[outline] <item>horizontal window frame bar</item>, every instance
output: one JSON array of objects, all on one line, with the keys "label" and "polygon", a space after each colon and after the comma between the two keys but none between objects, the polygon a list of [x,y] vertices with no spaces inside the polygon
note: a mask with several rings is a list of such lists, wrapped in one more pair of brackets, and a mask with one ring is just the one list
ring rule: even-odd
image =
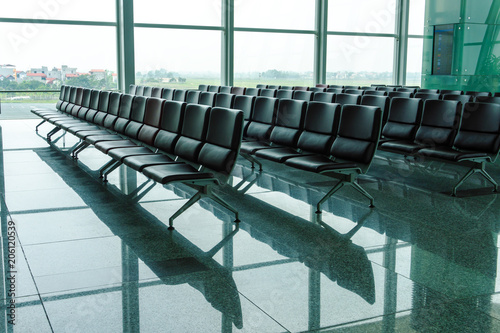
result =
[{"label": "horizontal window frame bar", "polygon": [[144,23],[134,23],[134,28],[148,28],[167,29],[188,30],[202,30],[219,31],[223,31],[223,27],[221,26],[208,26],[186,25],[166,24]]},{"label": "horizontal window frame bar", "polygon": [[350,36],[371,37],[379,37],[396,38],[399,36],[398,35],[394,33],[373,33],[353,32],[332,31],[328,31],[327,34],[329,36]]},{"label": "horizontal window frame bar", "polygon": [[310,34],[315,35],[317,31],[311,30],[306,30],[288,29],[284,29],[262,28],[255,28],[239,27],[235,27],[234,30],[236,32],[248,32],[269,33],[274,33],[295,34]]},{"label": "horizontal window frame bar", "polygon": [[419,39],[423,39],[424,37],[424,35],[408,35],[408,38]]},{"label": "horizontal window frame bar", "polygon": [[43,19],[35,19],[13,18],[0,18],[0,23],[5,23],[38,24],[61,25],[89,26],[117,27],[116,22],[94,21],[89,21],[67,20],[55,20],[51,19],[47,20]]},{"label": "horizontal window frame bar", "polygon": [[56,90],[0,90],[0,93],[34,93],[38,92],[47,93],[56,92],[60,92],[60,89]]}]

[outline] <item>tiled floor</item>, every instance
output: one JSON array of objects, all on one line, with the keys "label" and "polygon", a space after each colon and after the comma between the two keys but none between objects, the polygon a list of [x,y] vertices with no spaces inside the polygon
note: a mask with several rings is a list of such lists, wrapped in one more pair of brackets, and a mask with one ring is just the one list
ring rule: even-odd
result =
[{"label": "tiled floor", "polygon": [[[0,183],[2,195],[1,222],[3,259],[0,297],[3,301],[0,332],[293,332],[311,331],[332,332],[500,332],[500,278],[498,274],[498,240],[500,204],[497,194],[483,195],[488,191],[471,189],[487,185],[478,178],[465,185],[458,198],[450,197],[449,191],[467,169],[429,162],[414,164],[394,155],[379,154],[369,172],[360,182],[375,198],[376,208],[369,209],[367,200],[348,187],[325,203],[322,215],[316,215],[314,205],[334,183],[329,179],[266,163],[262,174],[254,173],[245,161],[240,161],[234,171],[233,188],[224,188],[220,194],[239,210],[242,222],[236,227],[230,214],[210,201],[202,201],[175,220],[176,231],[171,232],[166,229],[169,216],[187,200],[193,190],[182,186],[145,186],[141,197],[134,196],[133,190],[145,182],[145,178],[126,168],[112,172],[107,185],[101,184],[94,171],[109,160],[97,150],[87,149],[75,163],[34,133],[36,120],[1,120]],[[8,248],[8,222],[15,224],[18,236],[14,250]],[[68,135],[56,143],[59,149],[72,146],[76,141]],[[493,177],[500,182],[500,166],[487,166]],[[8,295],[12,274],[15,278],[15,299]],[[9,251],[15,254],[15,266],[9,267]],[[15,325],[8,324],[9,314],[15,314]],[[43,124],[40,134],[45,134],[51,127]]]}]

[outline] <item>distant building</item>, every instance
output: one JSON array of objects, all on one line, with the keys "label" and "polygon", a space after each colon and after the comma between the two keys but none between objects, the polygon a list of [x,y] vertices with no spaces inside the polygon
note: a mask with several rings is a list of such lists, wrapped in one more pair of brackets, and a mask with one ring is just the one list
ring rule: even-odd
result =
[{"label": "distant building", "polygon": [[47,78],[47,75],[43,73],[27,73],[26,76],[26,80],[30,80],[39,81],[45,83]]},{"label": "distant building", "polygon": [[48,67],[44,66],[40,67],[42,68],[31,68],[30,72],[33,74],[43,74],[47,75],[48,71]]},{"label": "distant building", "polygon": [[14,65],[11,65],[8,64],[4,65],[0,65],[0,75],[6,77],[10,75],[15,76],[15,72],[16,70]]},{"label": "distant building", "polygon": [[106,75],[106,71],[102,69],[93,69],[89,71],[90,73],[95,79],[100,80],[105,79]]}]

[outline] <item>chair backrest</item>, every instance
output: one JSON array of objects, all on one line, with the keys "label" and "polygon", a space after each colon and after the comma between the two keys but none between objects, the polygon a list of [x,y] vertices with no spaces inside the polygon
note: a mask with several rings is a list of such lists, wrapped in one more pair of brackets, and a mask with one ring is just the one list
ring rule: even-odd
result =
[{"label": "chair backrest", "polygon": [[232,86],[230,94],[231,93],[237,95],[245,95],[245,89],[247,88],[241,87],[233,87]]},{"label": "chair backrest", "polygon": [[91,94],[91,98],[90,107],[88,108],[96,110],[99,108],[99,101],[100,91],[98,90],[92,90]]},{"label": "chair backrest", "polygon": [[464,94],[464,92],[459,90],[441,90],[438,92],[442,95],[460,95]]},{"label": "chair backrest", "polygon": [[137,96],[133,99],[132,106],[130,116],[130,120],[126,126],[125,131],[124,129],[124,134],[133,139],[137,139],[140,129],[143,125],[143,124],[148,97],[142,96]]},{"label": "chair backrest", "polygon": [[317,87],[311,87],[310,86],[309,91],[316,92],[326,92],[326,87],[321,87],[315,86]]},{"label": "chair backrest", "polygon": [[259,96],[260,94],[260,90],[262,89],[258,88],[246,88],[245,91],[244,95],[255,96]]},{"label": "chair backrest", "polygon": [[464,94],[469,95],[470,95],[474,97],[483,96],[492,96],[492,93],[490,92],[484,92],[472,91],[468,91]]},{"label": "chair backrest", "polygon": [[82,101],[82,106],[87,108],[90,107],[91,100],[91,96],[92,90],[87,88],[83,90]]},{"label": "chair backrest", "polygon": [[344,86],[342,85],[328,85],[328,88],[337,88],[344,89]]},{"label": "chair backrest", "polygon": [[64,97],[64,101],[68,102],[70,101],[71,91],[74,87],[68,86],[66,86],[65,91]]},{"label": "chair backrest", "polygon": [[261,89],[267,89],[268,86],[265,84],[258,84],[257,83],[256,88]]},{"label": "chair backrest", "polygon": [[238,110],[242,110],[244,114],[244,120],[247,121],[252,118],[251,117],[252,111],[254,106],[255,100],[256,97],[254,96],[236,95],[234,101],[233,108]]},{"label": "chair backrest", "polygon": [[292,86],[286,86],[282,85],[284,86],[279,86],[279,89],[286,90],[293,90],[294,87]]},{"label": "chair backrest", "polygon": [[345,94],[362,95],[364,94],[364,91],[360,89],[345,89],[344,92]]},{"label": "chair backrest", "polygon": [[144,86],[138,86],[140,85],[136,86],[135,95],[138,96],[143,96],[143,95],[145,88]]},{"label": "chair backrest", "polygon": [[143,125],[140,129],[137,137],[139,141],[151,146],[154,144],[155,138],[158,133],[160,129],[161,123],[161,119],[164,100],[159,98],[155,98],[151,97],[153,98],[148,98],[145,109]]},{"label": "chair backrest", "polygon": [[292,90],[290,90],[278,89],[276,93],[275,97],[279,99],[292,99],[294,91]]},{"label": "chair backrest", "polygon": [[316,92],[313,97],[313,101],[323,102],[328,103],[333,103],[335,100],[335,95],[334,93],[324,92]]},{"label": "chair backrest", "polygon": [[475,102],[486,103],[500,104],[500,96],[478,96],[475,98]]},{"label": "chair backrest", "polygon": [[417,92],[414,96],[414,98],[419,98],[425,101],[428,100],[439,100],[441,96],[439,93],[433,93]]},{"label": "chair backrest", "polygon": [[377,92],[378,91],[382,91],[389,92],[396,91],[397,88],[395,87],[383,86],[380,86],[376,87]]},{"label": "chair backrest", "polygon": [[459,126],[462,113],[462,104],[460,101],[442,100],[426,100],[424,104],[422,122],[420,127],[417,131],[415,141],[419,143],[433,146],[437,145],[442,146],[451,146],[455,138]]},{"label": "chair backrest", "polygon": [[428,89],[418,88],[417,91],[417,93],[428,93],[437,94],[439,93],[439,89]]},{"label": "chair backrest", "polygon": [[395,90],[398,92],[408,92],[414,94],[417,92],[417,88],[401,87],[400,87]]},{"label": "chair backrest", "polygon": [[360,105],[367,105],[379,107],[382,111],[382,127],[386,122],[388,117],[391,98],[384,96],[366,95],[362,96],[362,97]]},{"label": "chair backrest", "polygon": [[277,90],[281,88],[281,86],[279,85],[269,85],[268,84],[267,89],[272,89]]},{"label": "chair backrest", "polygon": [[242,137],[243,125],[243,112],[240,110],[235,110],[226,108],[214,107],[210,112],[207,133],[205,143],[201,149],[198,158],[198,163],[210,169],[225,175],[229,175],[233,168],[238,155]]},{"label": "chair backrest", "polygon": [[500,146],[500,104],[474,103],[470,102],[465,104],[462,120],[458,133],[453,144],[455,148],[467,151],[478,151],[490,154],[492,160],[496,158],[499,152]]},{"label": "chair backrest", "polygon": [[350,85],[352,86],[345,86],[342,88],[347,89],[357,89],[355,90],[360,89],[360,86],[354,86]]},{"label": "chair backrest", "polygon": [[459,101],[464,105],[465,103],[472,102],[474,98],[473,96],[469,95],[451,94],[445,94],[441,96],[443,100],[455,100]]},{"label": "chair backrest", "polygon": [[218,93],[216,96],[215,101],[215,105],[216,107],[229,108],[233,108],[233,107],[235,96],[234,94],[224,93]]},{"label": "chair backrest", "polygon": [[218,93],[212,92],[203,92],[201,94],[200,93],[199,104],[210,106],[214,106],[215,104],[216,94]]},{"label": "chair backrest", "polygon": [[98,111],[103,112],[107,112],[109,104],[109,98],[111,93],[108,91],[100,91],[99,96],[99,102]]},{"label": "chair backrest", "polygon": [[294,86],[293,85],[292,90],[301,91],[307,91],[308,89],[308,87],[300,86]]},{"label": "chair backrest", "polygon": [[225,93],[230,94],[231,92],[231,87],[229,86],[220,86],[219,93]]},{"label": "chair backrest", "polygon": [[130,84],[129,87],[128,92],[126,93],[134,95],[136,91],[137,86],[133,84]]},{"label": "chair backrest", "polygon": [[174,96],[175,89],[169,88],[164,88],[162,92],[162,97],[160,98],[167,100],[173,100]]},{"label": "chair backrest", "polygon": [[372,106],[358,105],[343,105],[341,112],[338,134],[331,147],[330,153],[338,162],[347,161],[360,163],[360,167],[365,173],[371,163],[377,147],[380,134],[382,118],[382,112],[380,108]]},{"label": "chair backrest", "polygon": [[260,95],[258,96],[271,97],[276,97],[277,91],[277,89],[261,89],[260,91]]},{"label": "chair backrest", "polygon": [[[108,110],[106,115],[102,120],[102,125],[103,127],[112,129],[116,120],[117,120],[119,115],[120,107],[122,96],[123,94],[116,92],[112,92],[109,97]],[[99,123],[96,119],[98,116],[97,114],[94,119],[94,122]]]},{"label": "chair backrest", "polygon": [[393,92],[389,92],[388,95],[391,98],[397,97],[404,98],[412,98],[414,97],[414,93],[410,92],[400,91],[395,91]]},{"label": "chair backrest", "polygon": [[326,84],[316,84],[316,87],[323,88],[328,88],[328,85]]},{"label": "chair backrest", "polygon": [[270,136],[270,141],[276,144],[291,147],[296,147],[297,141],[301,133],[304,124],[304,120],[307,107],[307,102],[305,101],[289,99],[281,99],[279,102],[276,119],[276,125],[272,130]]},{"label": "chair backrest", "polygon": [[209,92],[213,92],[217,93],[221,91],[220,90],[221,87],[217,85],[210,85],[208,90]]},{"label": "chair backrest", "polygon": [[118,115],[118,117],[114,123],[113,128],[116,132],[123,133],[129,121],[132,108],[133,102],[135,98],[135,95],[127,94],[122,94]]},{"label": "chair backrest", "polygon": [[199,102],[200,97],[201,93],[199,90],[188,90],[185,99],[186,104],[187,103],[191,103],[198,104]]},{"label": "chair backrest", "polygon": [[158,87],[153,87],[151,93],[151,97],[158,98],[162,98],[162,88]]},{"label": "chair backrest", "polygon": [[74,104],[77,105],[81,106],[82,105],[83,89],[85,88],[78,87],[76,91],[76,94]]},{"label": "chair backrest", "polygon": [[154,145],[157,148],[167,153],[174,154],[174,148],[180,135],[182,127],[182,124],[187,103],[178,101],[165,101],[162,108],[160,130],[155,138]]},{"label": "chair backrest", "polygon": [[387,96],[388,94],[388,92],[387,91],[377,90],[365,90],[364,93],[364,95],[370,95],[383,96]]},{"label": "chair backrest", "polygon": [[391,101],[388,119],[386,123],[383,127],[382,134],[384,138],[397,140],[414,141],[416,133],[421,121],[423,108],[423,101],[419,99],[394,97]]},{"label": "chair backrest", "polygon": [[200,84],[198,88],[198,90],[204,92],[204,91],[208,91],[209,87],[209,85],[204,84]]},{"label": "chair backrest", "polygon": [[336,97],[335,102],[343,105],[346,104],[360,104],[361,100],[361,95],[358,95],[341,93],[340,94],[336,94]]},{"label": "chair backrest", "polygon": [[274,124],[279,101],[277,98],[265,97],[258,96],[260,97],[256,97],[253,110],[250,121],[247,128],[246,135],[248,138],[252,138],[261,141],[266,141],[269,139],[269,135]]},{"label": "chair backrest", "polygon": [[152,95],[152,87],[150,86],[145,86],[143,92],[142,96],[147,97],[151,97]]},{"label": "chair backrest", "polygon": [[299,138],[297,143],[297,147],[304,151],[320,154],[328,155],[331,145],[337,134],[341,109],[341,105],[336,103],[313,102],[308,103],[304,124],[304,129]]},{"label": "chair backrest", "polygon": [[297,100],[310,101],[313,99],[314,92],[313,91],[299,90],[295,90],[293,93],[293,99]]},{"label": "chair backrest", "polygon": [[210,106],[195,104],[187,104],[186,107],[182,124],[181,134],[174,148],[174,153],[185,160],[196,163],[198,162],[198,156],[206,136],[208,125],[209,116],[211,108]]},{"label": "chair backrest", "polygon": [[341,88],[334,88],[330,87],[326,89],[326,93],[327,92],[338,94],[343,93],[343,88],[339,87]]},{"label": "chair backrest", "polygon": [[60,101],[64,100],[66,87],[68,86],[65,85],[61,85],[60,91],[59,100],[62,100]]},{"label": "chair backrest", "polygon": [[182,89],[176,89],[174,92],[173,100],[178,101],[185,101],[186,97],[187,91]]}]

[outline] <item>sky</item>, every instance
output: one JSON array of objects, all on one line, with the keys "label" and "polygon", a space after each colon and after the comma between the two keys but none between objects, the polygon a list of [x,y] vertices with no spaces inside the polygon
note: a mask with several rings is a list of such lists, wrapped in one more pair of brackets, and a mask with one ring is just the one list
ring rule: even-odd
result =
[{"label": "sky", "polygon": [[[0,22],[0,64],[10,63],[23,70],[44,65],[52,68],[67,64],[83,72],[98,68],[116,70],[116,33],[114,27],[106,27]],[[170,71],[183,72],[220,71],[221,32],[174,29],[135,28],[136,71],[146,71],[164,68]],[[270,69],[305,72],[313,71],[314,35],[235,32],[235,72],[260,72]],[[314,0],[235,0],[235,27],[314,30]],[[0,1],[0,16],[10,18],[73,20],[85,20],[113,22],[115,18],[115,0],[24,0],[22,1]],[[393,38],[371,38],[330,36],[328,40],[328,71],[392,71]],[[395,0],[330,0],[328,30],[335,31],[394,33],[394,22]],[[181,1],[142,0],[134,2],[135,23],[178,24],[220,26],[221,18],[221,0],[185,0]],[[413,18],[410,22],[410,32],[418,33],[423,25],[423,0],[411,0]],[[379,54],[376,60],[366,55]]]}]

